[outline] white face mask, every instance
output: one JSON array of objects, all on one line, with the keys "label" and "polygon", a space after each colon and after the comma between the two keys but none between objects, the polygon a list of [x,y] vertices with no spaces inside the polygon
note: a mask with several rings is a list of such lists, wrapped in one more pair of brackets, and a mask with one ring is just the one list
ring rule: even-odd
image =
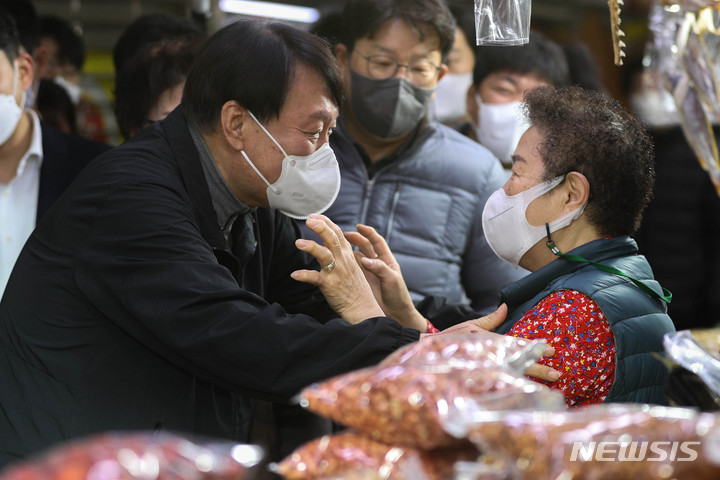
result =
[{"label": "white face mask", "polygon": [[77,106],[79,104],[81,93],[81,87],[72,83],[68,81],[62,76],[57,76],[52,80],[59,85],[65,90],[73,104]]},{"label": "white face mask", "polygon": [[441,78],[436,87],[435,96],[432,104],[436,120],[440,122],[448,122],[467,116],[467,108],[466,104],[467,92],[472,82],[472,72],[468,73],[459,74],[447,73]]},{"label": "white face mask", "polygon": [[522,135],[530,126],[523,114],[521,107],[522,103],[518,101],[502,104],[487,104],[482,102],[477,94],[476,101],[478,105],[478,124],[474,127],[479,143],[489,149],[504,165],[510,165],[512,156]]},{"label": "white face mask", "polygon": [[[12,95],[0,94],[0,145],[5,144],[15,131],[23,113],[23,109],[17,104],[15,97],[19,81],[17,64],[14,64],[13,91]],[[24,105],[25,94],[24,92],[22,102]]]},{"label": "white face mask", "polygon": [[[563,181],[564,177],[557,178],[544,182],[518,194],[510,196],[506,195],[502,188],[493,193],[487,201],[482,214],[482,221],[484,234],[488,243],[497,256],[517,268],[520,260],[526,252],[541,240],[547,236],[545,225],[537,226],[531,225],[526,219],[526,210],[532,201],[553,189]],[[585,207],[583,206],[556,219],[549,223],[551,233],[567,226],[574,220],[581,216]]]},{"label": "white face mask", "polygon": [[305,156],[288,155],[280,145],[249,110],[249,114],[280,150],[284,156],[281,173],[277,181],[271,185],[242,150],[241,153],[248,163],[268,187],[266,192],[270,207],[278,210],[292,218],[303,220],[313,213],[321,213],[331,206],[339,193],[340,185],[340,171],[335,155],[328,143],[323,145],[311,155]]}]

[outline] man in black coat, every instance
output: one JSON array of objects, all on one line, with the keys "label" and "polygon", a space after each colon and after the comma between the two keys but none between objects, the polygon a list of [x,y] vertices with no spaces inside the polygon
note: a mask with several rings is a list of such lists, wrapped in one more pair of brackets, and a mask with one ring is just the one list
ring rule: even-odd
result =
[{"label": "man in black coat", "polygon": [[[298,240],[298,227],[271,204],[298,218],[318,211],[317,204],[332,201],[337,165],[327,143],[342,97],[340,74],[331,51],[319,38],[285,24],[242,21],[228,25],[210,38],[186,83],[182,104],[169,116],[89,164],[37,227],[17,261],[0,308],[0,465],[58,442],[98,431],[167,429],[248,441],[250,428],[249,397],[282,403],[309,384],[345,371],[374,364],[398,347],[417,340],[426,326],[406,328],[383,314],[341,231],[322,216],[310,216],[307,225],[323,239],[323,244]],[[476,329],[483,321],[473,320],[457,329]]]},{"label": "man in black coat", "polygon": [[0,186],[0,230],[3,234],[0,246],[0,297],[21,248],[38,221],[67,187],[78,173],[90,160],[112,147],[73,135],[64,134],[44,124],[34,111],[24,108],[25,93],[31,85],[34,75],[34,60],[20,43],[21,38],[12,16],[0,5],[0,100]]}]

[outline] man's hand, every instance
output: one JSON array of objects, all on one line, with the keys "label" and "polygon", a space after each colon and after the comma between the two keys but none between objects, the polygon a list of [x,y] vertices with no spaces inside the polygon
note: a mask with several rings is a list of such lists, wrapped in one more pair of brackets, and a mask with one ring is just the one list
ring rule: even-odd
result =
[{"label": "man's hand", "polygon": [[311,240],[299,239],[295,242],[297,248],[314,256],[323,268],[319,271],[311,270],[297,270],[291,274],[293,279],[318,286],[329,304],[342,318],[351,323],[358,323],[368,318],[385,315],[375,299],[363,272],[358,265],[350,245],[343,235],[342,230],[325,216],[312,214],[305,224],[321,238],[323,245]]}]

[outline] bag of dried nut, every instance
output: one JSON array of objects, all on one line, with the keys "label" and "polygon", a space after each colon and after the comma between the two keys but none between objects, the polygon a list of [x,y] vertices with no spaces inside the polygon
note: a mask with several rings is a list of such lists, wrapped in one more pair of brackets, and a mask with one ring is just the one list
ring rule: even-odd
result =
[{"label": "bag of dried nut", "polygon": [[501,367],[469,362],[454,365],[442,359],[437,362],[378,366],[350,372],[309,387],[301,391],[300,404],[312,411],[365,434],[375,440],[389,444],[414,447],[427,450],[465,444],[468,440],[450,435],[443,428],[444,417],[454,414],[455,410],[470,402],[478,408],[493,410],[512,408],[565,408],[562,395],[517,373],[508,371]]},{"label": "bag of dried nut", "polygon": [[630,479],[635,480],[680,479],[707,480],[720,478],[720,414],[702,413],[689,409],[632,404],[607,404],[563,411],[543,412],[522,411],[490,412],[477,411],[466,419],[467,434],[476,446],[513,462],[516,478],[532,480],[543,479],[553,480],[568,479],[607,480]]},{"label": "bag of dried nut", "polygon": [[356,432],[345,431],[335,434],[322,437],[302,446],[272,469],[288,480],[329,480],[333,479],[354,480],[439,480],[447,478],[453,473],[455,462],[475,460],[479,454],[475,447],[469,446],[458,449],[424,452],[408,447],[399,447],[378,442]]},{"label": "bag of dried nut", "polygon": [[262,458],[262,449],[251,445],[241,445],[221,440],[208,439],[202,443],[191,441],[179,434],[146,432],[134,432],[130,433],[108,432],[61,444],[24,461],[10,465],[0,472],[0,480],[46,480],[50,479],[81,480],[249,480],[254,467]]},{"label": "bag of dried nut", "polygon": [[479,332],[471,334],[438,334],[426,337],[421,341],[407,345],[395,351],[378,365],[383,366],[397,364],[434,364],[445,362],[462,366],[466,362],[489,367],[502,366],[512,371],[522,373],[542,356],[546,344],[545,340],[530,340],[509,336],[502,336],[492,333]]}]

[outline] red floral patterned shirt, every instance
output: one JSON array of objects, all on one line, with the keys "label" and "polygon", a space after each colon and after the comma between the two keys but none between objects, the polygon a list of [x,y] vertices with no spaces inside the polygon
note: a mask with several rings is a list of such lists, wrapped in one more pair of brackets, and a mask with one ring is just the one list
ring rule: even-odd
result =
[{"label": "red floral patterned shirt", "polygon": [[554,382],[543,382],[552,388],[560,390],[564,393],[566,405],[573,407],[601,403],[609,392],[614,380],[616,351],[613,334],[606,318],[596,303],[589,297],[575,290],[561,290],[544,298],[513,326],[508,335],[532,339],[545,339],[555,350],[555,356],[541,359],[539,363],[549,366],[562,373],[560,379]]}]

